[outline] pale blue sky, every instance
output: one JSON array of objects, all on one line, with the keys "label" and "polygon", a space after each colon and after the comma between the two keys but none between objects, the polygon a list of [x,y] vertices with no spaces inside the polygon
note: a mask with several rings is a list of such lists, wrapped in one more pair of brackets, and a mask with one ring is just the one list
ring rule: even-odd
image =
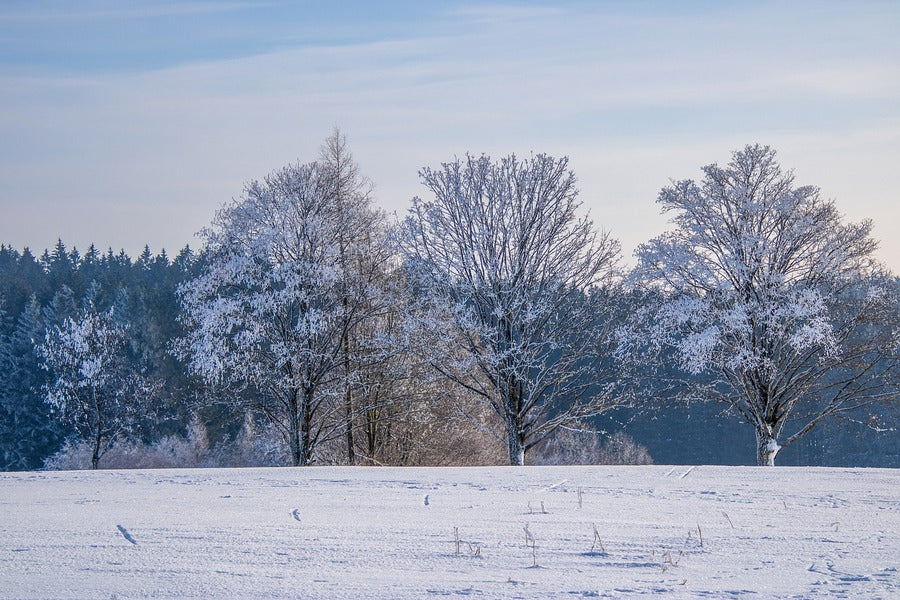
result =
[{"label": "pale blue sky", "polygon": [[240,194],[244,183],[291,162],[312,160],[335,124],[344,130],[363,172],[374,181],[379,204],[403,214],[412,195],[423,193],[416,171],[468,152],[568,155],[595,223],[623,241],[625,253],[666,229],[654,199],[669,179],[698,178],[702,164],[727,161],[732,150],[757,142],[772,145],[800,183],[818,185],[852,221],[871,217],[882,246],[878,256],[896,272],[900,271],[900,34],[900,2],[415,2],[273,2],[207,1],[133,2],[88,0],[80,2],[0,2],[0,242],[40,250],[60,238],[83,249],[90,241],[135,253],[145,244],[174,251],[190,242],[223,202]]}]

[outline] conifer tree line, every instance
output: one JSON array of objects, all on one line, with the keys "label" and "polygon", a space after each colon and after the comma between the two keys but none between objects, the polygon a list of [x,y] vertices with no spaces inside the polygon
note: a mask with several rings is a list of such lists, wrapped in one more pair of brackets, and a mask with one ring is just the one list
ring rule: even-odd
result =
[{"label": "conifer tree line", "polygon": [[146,248],[135,260],[122,252],[68,249],[62,240],[39,256],[0,244],[0,469],[327,464],[515,464],[555,462],[648,462],[647,450],[624,434],[601,438],[596,430],[605,417],[693,410],[702,426],[710,412],[750,427],[757,437],[752,461],[772,466],[780,450],[840,419],[883,436],[896,425],[900,307],[898,279],[874,262],[870,222],[845,223],[836,206],[811,186],[797,186],[768,147],[746,146],[726,165],[704,166],[702,181],[681,180],[660,191],[659,204],[672,218],[670,231],[639,247],[636,267],[624,267],[618,242],[587,214],[566,158],[466,156],[420,172],[423,190],[403,219],[389,218],[375,203],[372,184],[360,173],[344,136],[337,129],[312,162],[287,165],[246,186],[242,195],[222,206],[202,233],[205,243],[198,253],[187,246],[174,257]]},{"label": "conifer tree line", "polygon": [[0,352],[3,364],[0,380],[0,457],[5,470],[37,469],[75,433],[70,425],[59,418],[47,397],[53,374],[46,369],[41,350],[49,332],[64,328],[70,319],[79,320],[85,312],[114,315],[114,320],[127,326],[123,347],[119,349],[131,372],[152,378],[158,386],[144,407],[131,416],[129,433],[150,439],[181,431],[192,410],[192,402],[184,401],[199,394],[196,384],[168,350],[169,341],[181,334],[177,316],[179,308],[175,293],[177,286],[200,268],[203,259],[187,246],[173,258],[164,251],[154,256],[148,247],[134,260],[123,252],[99,251],[92,245],[83,253],[58,241],[53,249],[35,257],[27,248],[20,252],[6,245],[0,246]]}]

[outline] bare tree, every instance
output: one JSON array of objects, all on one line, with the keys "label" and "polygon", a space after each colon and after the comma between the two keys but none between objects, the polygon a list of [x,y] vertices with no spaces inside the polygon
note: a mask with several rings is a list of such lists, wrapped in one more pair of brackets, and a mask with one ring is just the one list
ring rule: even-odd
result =
[{"label": "bare tree", "polygon": [[[445,335],[442,327],[424,327],[403,304],[396,305],[377,326],[397,342],[399,351],[393,352],[386,361],[374,364],[362,373],[360,394],[366,408],[361,417],[357,456],[372,464],[415,465],[475,465],[496,464],[504,459],[505,452],[484,425],[496,426],[497,416],[479,402],[464,388],[447,384],[446,378],[432,368],[430,358],[437,356],[447,357],[459,352],[452,336]],[[402,272],[391,274],[398,279],[397,288],[406,289],[406,302],[411,298],[411,292],[402,280]],[[436,322],[431,314],[428,324]]]},{"label": "bare tree", "polygon": [[486,156],[444,164],[440,170],[422,169],[420,177],[435,199],[424,201],[416,197],[399,236],[412,285],[424,314],[447,316],[426,325],[460,342],[458,354],[435,353],[430,361],[441,373],[474,394],[498,416],[504,430],[494,432],[506,444],[510,464],[523,465],[526,451],[560,426],[598,414],[620,401],[602,363],[612,342],[605,313],[610,305],[602,289],[613,284],[619,247],[608,235],[595,233],[591,220],[580,216],[574,175],[567,169],[567,160],[538,155],[522,162],[512,155],[496,163]]},{"label": "bare tree", "polygon": [[[184,321],[189,333],[177,344],[179,354],[188,359],[191,369],[208,380],[250,389],[254,404],[283,432],[294,465],[309,465],[317,445],[345,434],[347,418],[340,400],[345,397],[360,364],[380,360],[384,347],[378,335],[357,340],[352,354],[346,347],[352,331],[385,311],[390,302],[383,287],[384,264],[389,263],[383,214],[372,207],[367,196],[342,197],[340,175],[347,172],[328,162],[288,166],[246,186],[243,197],[220,209],[211,228],[205,231],[209,250],[208,266],[200,276],[180,287]],[[343,147],[341,136],[331,139]]]},{"label": "bare tree", "polygon": [[[320,162],[330,179],[331,201],[342,211],[366,205],[370,202],[371,187],[368,181],[360,175],[358,166],[354,160],[345,137],[337,127],[330,137],[326,139],[320,151]],[[342,331],[341,350],[344,373],[344,424],[346,440],[347,462],[352,465],[356,463],[354,435],[356,413],[353,396],[355,384],[355,371],[362,366],[354,358],[354,350],[359,323],[356,323]],[[351,244],[354,240],[347,238],[341,230],[338,241],[339,260],[342,274],[341,286],[346,288],[352,285],[351,274],[356,268],[370,269],[371,266],[349,264],[353,261],[368,261],[371,257],[351,253]],[[346,317],[351,309],[351,291],[346,291],[341,302]],[[371,232],[359,231],[357,235],[376,235],[380,232]],[[387,265],[380,265],[385,267],[385,278]]]},{"label": "bare tree", "polygon": [[[853,411],[896,392],[896,361],[890,357],[897,304],[890,285],[878,283],[878,267],[871,257],[877,243],[870,238],[871,222],[845,224],[832,201],[822,199],[816,187],[795,187],[793,173],[781,171],[773,149],[755,145],[734,153],[728,166],[704,166],[704,178],[699,184],[686,179],[661,190],[658,201],[663,211],[673,213],[674,229],[640,247],[635,282],[654,293],[658,300],[638,313],[631,328],[622,329],[622,352],[648,358],[648,350],[673,351],[686,372],[712,376],[712,384],[693,393],[729,404],[757,433],[757,464],[773,466],[778,450],[797,441],[827,417]],[[794,429],[785,438],[785,427],[795,419]]]}]

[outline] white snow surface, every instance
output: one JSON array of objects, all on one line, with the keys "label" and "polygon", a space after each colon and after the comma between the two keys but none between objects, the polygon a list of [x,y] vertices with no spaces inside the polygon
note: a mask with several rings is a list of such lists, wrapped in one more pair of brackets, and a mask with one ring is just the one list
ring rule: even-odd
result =
[{"label": "white snow surface", "polygon": [[440,597],[529,598],[632,597],[664,594],[671,597],[900,598],[900,470],[872,469],[644,466],[636,467],[351,468],[347,467],[0,473],[0,597],[7,598],[423,598]]}]

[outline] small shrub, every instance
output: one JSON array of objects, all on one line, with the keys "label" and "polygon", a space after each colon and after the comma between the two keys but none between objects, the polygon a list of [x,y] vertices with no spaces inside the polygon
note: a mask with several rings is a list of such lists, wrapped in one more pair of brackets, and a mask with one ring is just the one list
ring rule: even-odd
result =
[{"label": "small shrub", "polygon": [[591,464],[614,465],[644,465],[653,464],[653,460],[645,447],[623,432],[617,432],[604,439],[604,434],[587,429],[560,429],[531,451],[528,458],[530,463],[536,465],[580,465]]},{"label": "small shrub", "polygon": [[[270,426],[258,426],[252,416],[247,415],[240,431],[234,439],[226,439],[211,449],[205,425],[196,416],[192,421],[185,435],[170,435],[151,443],[132,440],[116,440],[99,460],[99,467],[105,469],[133,469],[272,466],[288,464],[288,458],[277,432]],[[70,442],[45,462],[44,468],[50,470],[74,470],[91,468],[91,448],[88,442]]]}]

